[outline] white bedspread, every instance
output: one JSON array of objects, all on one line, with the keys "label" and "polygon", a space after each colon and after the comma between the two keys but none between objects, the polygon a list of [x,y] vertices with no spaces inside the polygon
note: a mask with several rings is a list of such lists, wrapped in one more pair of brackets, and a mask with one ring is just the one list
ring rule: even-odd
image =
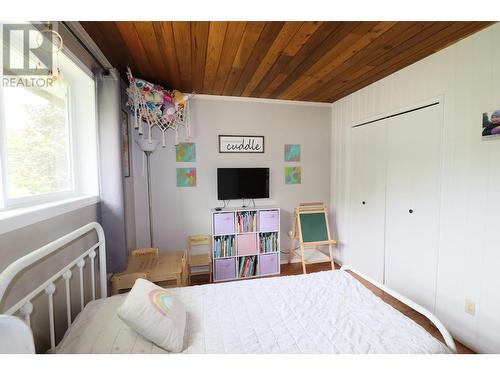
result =
[{"label": "white bedspread", "polygon": [[[378,298],[345,271],[327,271],[305,275],[250,280],[217,284],[170,289],[184,304],[188,313],[184,349],[184,353],[448,353],[447,348],[417,324]],[[125,294],[89,303],[76,320],[57,349],[57,353],[166,353],[133,331],[118,318],[116,310],[124,300]]]}]

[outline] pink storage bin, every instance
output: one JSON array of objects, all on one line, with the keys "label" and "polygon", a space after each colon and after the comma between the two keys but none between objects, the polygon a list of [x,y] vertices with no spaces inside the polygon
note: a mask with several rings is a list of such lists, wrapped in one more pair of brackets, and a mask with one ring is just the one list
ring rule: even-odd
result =
[{"label": "pink storage bin", "polygon": [[278,231],[279,229],[279,212],[276,210],[268,210],[266,211],[259,211],[259,229],[261,232],[265,232]]},{"label": "pink storage bin", "polygon": [[278,254],[266,254],[264,255],[260,255],[259,260],[259,274],[262,275],[269,274],[273,274],[278,272]]},{"label": "pink storage bin", "polygon": [[232,279],[236,277],[236,267],[235,258],[229,258],[227,259],[223,259],[215,260],[215,280],[220,281],[218,280],[223,280]]},{"label": "pink storage bin", "polygon": [[214,214],[214,235],[233,234],[235,230],[234,213],[222,213]]},{"label": "pink storage bin", "polygon": [[238,255],[253,255],[258,253],[257,246],[257,233],[251,233],[247,234],[237,234],[237,251]]}]

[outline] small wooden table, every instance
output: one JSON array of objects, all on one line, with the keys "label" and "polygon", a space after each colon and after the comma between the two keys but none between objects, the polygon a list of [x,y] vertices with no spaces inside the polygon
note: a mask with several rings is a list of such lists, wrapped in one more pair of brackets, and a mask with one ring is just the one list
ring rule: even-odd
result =
[{"label": "small wooden table", "polygon": [[170,281],[174,281],[174,286],[182,286],[182,282],[183,264],[182,259],[184,255],[185,251],[172,252],[156,254],[140,255],[129,255],[127,267],[125,271],[119,273],[115,273],[111,278],[111,294],[117,294],[120,290],[132,288],[136,278],[144,278],[154,283],[161,283]]}]

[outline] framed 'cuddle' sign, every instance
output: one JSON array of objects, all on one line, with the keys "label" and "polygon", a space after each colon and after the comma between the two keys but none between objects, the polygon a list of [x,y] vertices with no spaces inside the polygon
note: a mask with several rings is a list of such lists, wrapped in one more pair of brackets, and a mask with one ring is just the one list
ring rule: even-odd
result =
[{"label": "framed 'cuddle' sign", "polygon": [[256,136],[234,135],[219,135],[219,153],[264,153],[264,136]]}]

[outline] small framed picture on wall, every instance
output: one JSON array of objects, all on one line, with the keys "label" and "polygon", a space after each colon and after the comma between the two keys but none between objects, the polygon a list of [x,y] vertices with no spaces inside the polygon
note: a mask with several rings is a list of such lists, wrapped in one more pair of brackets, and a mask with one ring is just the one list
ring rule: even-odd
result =
[{"label": "small framed picture on wall", "polygon": [[489,112],[484,112],[482,118],[482,138],[491,138],[500,136],[500,109]]},{"label": "small framed picture on wall", "polygon": [[219,153],[264,153],[264,136],[231,135],[219,135]]}]

